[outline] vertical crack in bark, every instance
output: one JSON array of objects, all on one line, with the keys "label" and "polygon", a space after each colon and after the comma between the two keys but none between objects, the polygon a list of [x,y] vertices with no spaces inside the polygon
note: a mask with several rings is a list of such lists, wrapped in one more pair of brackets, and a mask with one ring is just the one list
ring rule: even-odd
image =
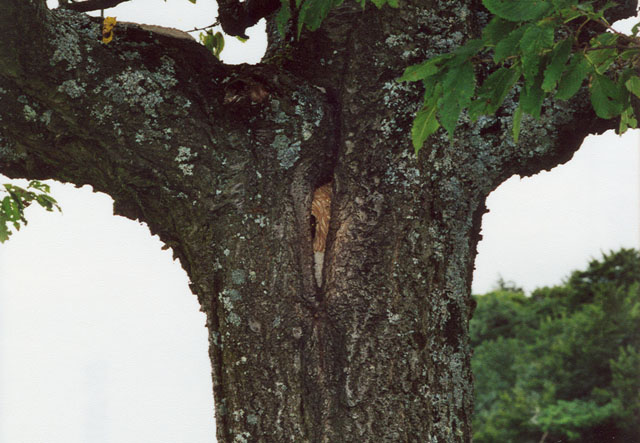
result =
[{"label": "vertical crack in bark", "polygon": [[311,210],[314,260],[314,267],[316,283],[318,287],[322,287],[322,275],[324,255],[331,214],[332,182],[329,182],[315,189],[313,196],[312,206]]}]

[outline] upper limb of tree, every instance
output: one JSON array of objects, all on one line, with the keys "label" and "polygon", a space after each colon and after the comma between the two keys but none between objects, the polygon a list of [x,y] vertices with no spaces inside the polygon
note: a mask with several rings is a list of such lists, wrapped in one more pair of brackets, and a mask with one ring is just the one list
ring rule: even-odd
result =
[{"label": "upper limb of tree", "polygon": [[71,1],[71,4],[66,0],[60,1],[61,7],[79,12],[86,12],[91,11],[111,8],[116,6],[120,4],[132,0],[95,0]]},{"label": "upper limb of tree", "polygon": [[630,2],[607,3],[570,0],[559,2],[528,2],[483,0],[483,4],[494,14],[479,36],[452,52],[438,55],[420,64],[407,68],[401,81],[423,81],[426,91],[423,106],[414,122],[412,134],[414,147],[418,152],[426,139],[442,125],[452,137],[462,111],[467,109],[471,119],[476,120],[482,115],[496,114],[515,86],[518,106],[513,115],[512,134],[517,144],[523,113],[539,118],[546,98],[566,100],[574,96],[588,79],[590,100],[598,117],[605,119],[619,118],[618,132],[623,133],[628,128],[637,126],[634,109],[640,93],[640,78],[637,74],[637,67],[640,61],[640,40],[637,36],[637,27],[632,37],[612,30],[610,22],[630,12],[635,5]]},{"label": "upper limb of tree", "polygon": [[[295,114],[294,90],[312,100],[322,99],[320,91],[308,88],[304,82],[264,66],[226,66],[213,57],[203,46],[192,40],[177,38],[133,24],[117,24],[113,41],[107,45],[101,43],[101,22],[73,11],[47,10],[42,1],[11,0],[6,3],[0,29],[0,169],[10,177],[52,178],[81,185],[87,183],[115,197],[116,211],[132,218],[144,218],[146,211],[167,211],[160,208],[149,208],[147,204],[166,192],[166,202],[178,195],[184,195],[185,204],[198,198],[211,210],[225,205],[233,191],[233,184],[216,183],[209,185],[206,195],[188,196],[187,192],[201,167],[227,178],[230,173],[218,153],[231,152],[237,163],[246,165],[257,136],[270,137],[272,130],[259,128],[258,114],[275,112],[264,97],[279,98],[281,119],[288,117],[279,129],[302,125],[301,116]],[[156,195],[143,202],[135,194],[140,192]]]}]

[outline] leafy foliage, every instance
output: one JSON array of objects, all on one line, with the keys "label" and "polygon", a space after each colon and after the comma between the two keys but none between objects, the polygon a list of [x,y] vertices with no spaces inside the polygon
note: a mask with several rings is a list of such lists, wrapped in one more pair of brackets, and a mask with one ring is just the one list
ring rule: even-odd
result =
[{"label": "leafy foliage", "polygon": [[[632,103],[633,97],[640,97],[640,78],[635,73],[635,67],[640,61],[640,42],[636,26],[632,37],[613,31],[603,12],[614,4],[609,3],[596,11],[592,2],[581,2],[577,0],[526,1],[514,0],[483,0],[483,5],[494,15],[478,39],[471,40],[451,53],[438,55],[418,65],[408,67],[399,81],[421,81],[427,90],[422,108],[417,114],[412,133],[413,145],[417,152],[428,138],[442,125],[451,139],[463,109],[467,109],[470,120],[474,120],[483,115],[494,114],[517,84],[518,106],[514,112],[513,137],[517,144],[523,112],[540,118],[544,99],[548,97],[565,100],[573,97],[587,79],[593,108],[598,116],[605,119],[620,118],[619,133],[638,126]],[[587,39],[585,28],[602,30],[600,34]],[[488,76],[479,65],[493,64]],[[453,81],[465,82],[464,86],[450,88]]]},{"label": "leafy foliage", "polygon": [[[282,36],[286,36],[287,26],[290,21],[295,18],[295,22],[293,27],[296,31],[296,35],[298,38],[304,28],[313,31],[317,30],[327,16],[331,9],[342,4],[344,0],[295,0],[295,2],[287,0],[281,0],[281,6],[279,9],[275,20],[279,31]],[[399,0],[369,0],[379,9],[388,4],[388,5],[395,8],[399,7]],[[364,8],[366,4],[367,0],[355,0]],[[195,4],[197,0],[189,0],[191,3]]]},{"label": "leafy foliage", "polygon": [[0,243],[4,243],[12,233],[11,226],[19,231],[21,224],[27,225],[27,221],[24,215],[24,211],[31,203],[35,202],[48,211],[61,210],[55,199],[49,195],[50,189],[48,185],[35,180],[33,180],[24,188],[11,184],[5,184],[0,189],[0,193],[7,194],[0,202]]},{"label": "leafy foliage", "polygon": [[[640,61],[640,39],[637,25],[631,37],[612,30],[603,13],[615,4],[610,2],[595,10],[593,1],[569,0],[481,0],[493,16],[482,32],[481,38],[471,40],[451,53],[441,54],[418,65],[408,67],[399,81],[421,81],[425,88],[423,105],[416,115],[411,132],[414,149],[418,152],[426,140],[442,126],[452,138],[461,115],[465,110],[472,121],[497,111],[515,87],[518,105],[513,112],[512,135],[517,144],[523,113],[540,118],[544,101],[548,97],[564,100],[572,98],[587,79],[592,106],[599,117],[606,119],[619,118],[618,132],[623,133],[629,128],[636,128],[638,123],[632,102],[640,97],[640,77],[635,74],[635,67]],[[342,4],[343,0],[283,0],[274,21],[283,38],[291,28],[298,38],[304,28],[312,31],[318,29],[331,9]],[[201,41],[218,57],[224,42],[222,34],[209,31],[201,36]],[[399,0],[370,0],[377,7],[399,7]],[[356,0],[364,7],[367,0]],[[593,36],[595,26],[601,33]]]},{"label": "leafy foliage", "polygon": [[202,32],[198,35],[201,42],[216,58],[220,59],[220,54],[224,48],[225,42],[223,34],[219,31],[214,34],[212,29],[207,29],[204,33]]},{"label": "leafy foliage", "polygon": [[[287,25],[292,18],[295,18],[295,24],[296,36],[299,37],[304,27],[310,31],[314,31],[318,29],[328,14],[331,9],[342,4],[344,0],[295,0],[295,2],[290,2],[287,0],[281,0],[282,4],[276,16],[276,21],[279,31],[282,36],[286,35]],[[387,4],[392,7],[396,8],[400,5],[398,0],[370,0],[377,8],[381,8]],[[367,0],[356,0],[364,9]]]},{"label": "leafy foliage", "polygon": [[528,298],[519,290],[504,288],[477,298],[478,304],[470,329],[472,343],[475,348],[472,364],[476,380],[476,406],[474,420],[474,442],[535,442],[542,441],[565,442],[640,441],[640,304],[640,252],[624,249],[591,263],[586,271],[574,272],[565,284],[551,288],[538,289]]}]

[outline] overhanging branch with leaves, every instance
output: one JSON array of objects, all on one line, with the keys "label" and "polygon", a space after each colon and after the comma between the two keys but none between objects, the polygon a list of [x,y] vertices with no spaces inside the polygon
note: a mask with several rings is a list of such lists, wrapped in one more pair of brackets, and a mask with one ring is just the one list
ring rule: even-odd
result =
[{"label": "overhanging branch with leaves", "polygon": [[[406,69],[400,81],[421,81],[426,89],[422,108],[417,114],[412,131],[413,146],[418,151],[427,140],[441,125],[452,138],[461,113],[466,110],[471,120],[495,113],[513,88],[517,89],[519,105],[513,117],[512,136],[517,143],[523,113],[539,119],[545,98],[567,100],[574,96],[587,79],[592,106],[598,116],[604,119],[619,118],[618,133],[637,127],[637,109],[634,102],[640,95],[640,77],[636,74],[640,58],[639,25],[634,26],[631,37],[613,30],[606,16],[606,11],[617,4],[610,2],[597,9],[593,2],[579,2],[575,0],[563,0],[529,2],[501,0],[483,0],[483,4],[494,16],[483,30],[480,38],[471,40],[453,52],[440,55]],[[488,63],[494,66],[487,76],[480,65]]]}]

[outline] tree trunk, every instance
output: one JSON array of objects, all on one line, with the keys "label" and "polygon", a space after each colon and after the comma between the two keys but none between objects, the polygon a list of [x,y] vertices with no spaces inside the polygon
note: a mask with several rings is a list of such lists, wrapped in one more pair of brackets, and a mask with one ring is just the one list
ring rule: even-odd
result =
[{"label": "tree trunk", "polygon": [[[410,141],[411,121],[421,101],[420,87],[395,82],[406,66],[455,47],[477,33],[486,18],[477,1],[407,1],[398,9],[343,4],[334,10],[317,33],[304,33],[299,41],[283,41],[269,24],[270,44],[264,63],[256,66],[225,66],[194,41],[160,30],[118,23],[112,43],[100,43],[100,22],[76,12],[48,11],[41,0],[5,0],[0,18],[0,172],[12,177],[47,178],[91,186],[114,197],[114,213],[145,221],[182,262],[208,321],[218,437],[219,442],[367,442],[372,441],[471,442],[472,387],[468,322],[473,310],[470,287],[485,198],[497,185],[514,173],[529,175],[568,160],[589,132],[603,131],[609,124],[594,117],[583,94],[568,104],[546,103],[541,121],[525,120],[517,147],[509,138],[513,101],[497,115],[472,123],[464,117],[452,143],[440,132],[415,158]],[[320,282],[315,279],[311,209],[314,190],[330,181],[332,188],[331,216]]]}]

